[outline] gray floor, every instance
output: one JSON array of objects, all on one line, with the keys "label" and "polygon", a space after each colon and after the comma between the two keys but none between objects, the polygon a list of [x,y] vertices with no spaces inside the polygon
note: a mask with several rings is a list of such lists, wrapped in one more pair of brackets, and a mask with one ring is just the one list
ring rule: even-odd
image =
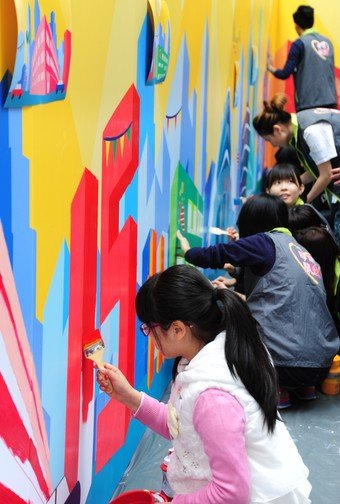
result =
[{"label": "gray floor", "polygon": [[[310,481],[313,487],[311,498],[313,504],[340,504],[340,396],[326,396],[319,393],[317,400],[306,403],[296,403],[290,408],[282,412],[282,416],[294,440],[305,463],[310,468]],[[159,490],[161,486],[162,476],[159,466],[169,446],[169,442],[147,429],[123,478],[116,491],[114,497],[125,491],[140,488]],[[166,393],[163,400],[168,398]]]}]

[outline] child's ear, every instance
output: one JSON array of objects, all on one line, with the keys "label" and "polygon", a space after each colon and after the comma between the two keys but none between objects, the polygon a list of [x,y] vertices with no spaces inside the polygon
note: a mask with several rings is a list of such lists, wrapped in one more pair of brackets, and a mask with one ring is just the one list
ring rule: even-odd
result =
[{"label": "child's ear", "polygon": [[268,188],[266,188],[265,191],[266,194],[270,194],[270,189]]},{"label": "child's ear", "polygon": [[179,340],[180,340],[185,336],[188,326],[181,321],[180,320],[176,320],[172,322],[173,333],[176,339]]},{"label": "child's ear", "polygon": [[299,187],[299,195],[300,195],[304,192],[305,188],[304,184],[301,184]]}]

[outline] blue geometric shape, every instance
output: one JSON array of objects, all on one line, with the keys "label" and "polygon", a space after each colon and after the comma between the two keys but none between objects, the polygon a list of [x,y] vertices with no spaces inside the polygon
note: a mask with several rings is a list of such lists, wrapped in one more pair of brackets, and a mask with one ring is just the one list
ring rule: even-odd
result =
[{"label": "blue geometric shape", "polygon": [[42,358],[43,365],[42,372],[41,396],[43,406],[50,419],[50,433],[49,437],[50,455],[50,465],[53,483],[56,486],[62,478],[64,474],[66,404],[68,349],[68,323],[65,324],[66,307],[69,299],[69,285],[70,255],[65,241],[61,248],[44,309],[44,315]]},{"label": "blue geometric shape", "polygon": [[12,202],[11,183],[11,155],[9,143],[9,126],[8,109],[2,108],[9,90],[11,79],[11,74],[7,71],[4,75],[0,83],[0,98],[1,102],[0,107],[0,164],[1,168],[0,173],[0,219],[3,229],[11,264],[13,259],[13,247],[12,224],[12,219],[11,208]]}]

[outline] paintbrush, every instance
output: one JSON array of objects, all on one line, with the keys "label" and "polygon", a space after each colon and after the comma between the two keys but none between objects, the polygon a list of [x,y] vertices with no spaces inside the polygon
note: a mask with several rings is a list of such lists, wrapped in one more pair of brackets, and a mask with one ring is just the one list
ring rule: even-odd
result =
[{"label": "paintbrush", "polygon": [[[103,339],[99,338],[94,341],[90,343],[84,345],[84,354],[86,358],[93,361],[98,369],[103,373],[104,365],[103,359],[104,349],[104,344]],[[110,380],[106,380],[105,384],[107,388],[106,393],[111,394],[113,390]]]},{"label": "paintbrush", "polygon": [[209,232],[213,234],[220,235],[230,235],[230,233],[226,230],[220,229],[222,228],[215,227],[211,226],[213,227],[209,227]]}]

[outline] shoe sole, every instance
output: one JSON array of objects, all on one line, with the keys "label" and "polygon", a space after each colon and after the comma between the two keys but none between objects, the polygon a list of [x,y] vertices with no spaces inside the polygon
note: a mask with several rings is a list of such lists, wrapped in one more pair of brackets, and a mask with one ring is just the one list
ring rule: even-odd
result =
[{"label": "shoe sole", "polygon": [[282,409],[286,409],[290,407],[291,407],[291,403],[286,403],[288,404],[279,405],[278,404],[277,409],[282,410]]},{"label": "shoe sole", "polygon": [[310,397],[302,397],[295,394],[297,399],[299,399],[301,401],[307,401],[316,400],[317,398],[316,396]]}]

